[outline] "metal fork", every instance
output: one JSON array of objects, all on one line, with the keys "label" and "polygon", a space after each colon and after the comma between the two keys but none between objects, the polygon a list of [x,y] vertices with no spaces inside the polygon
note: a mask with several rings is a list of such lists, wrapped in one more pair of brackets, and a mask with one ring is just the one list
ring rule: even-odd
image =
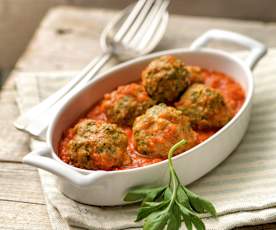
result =
[{"label": "metal fork", "polygon": [[122,60],[133,58],[148,53],[154,49],[163,36],[167,25],[168,17],[167,8],[169,4],[170,0],[141,0],[133,7],[129,7],[123,11],[121,15],[109,24],[108,24],[101,36],[101,45],[103,49],[103,54],[91,61],[81,72],[62,88],[43,101],[39,104],[17,118],[14,124],[16,128],[27,132],[40,139],[44,139],[48,125],[57,112],[66,101],[77,91],[94,78],[98,72],[110,59],[114,55],[115,55]]}]

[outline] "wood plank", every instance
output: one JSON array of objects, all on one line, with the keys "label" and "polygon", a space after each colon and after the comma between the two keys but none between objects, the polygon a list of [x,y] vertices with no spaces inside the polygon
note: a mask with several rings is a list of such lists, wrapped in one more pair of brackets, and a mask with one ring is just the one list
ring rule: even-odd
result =
[{"label": "wood plank", "polygon": [[[100,34],[105,25],[117,12],[98,9],[87,9],[67,7],[59,7],[53,9],[43,21],[40,28],[34,37],[28,48],[17,64],[17,69],[24,71],[38,71],[61,70],[77,70],[81,68],[94,57],[101,52],[99,41]],[[276,23],[266,23],[260,22],[210,18],[192,17],[172,15],[170,19],[167,31],[164,38],[157,47],[156,51],[173,48],[186,47],[190,45],[194,38],[195,38],[207,30],[213,28],[218,28],[236,31],[248,35],[265,43],[269,46],[276,46],[276,41],[271,34],[276,34]],[[222,47],[219,43],[218,47]],[[49,45],[49,40],[52,43]]]},{"label": "wood plank", "polygon": [[[91,1],[83,0],[26,0],[24,1],[12,0],[0,1],[0,48],[1,52],[0,61],[0,68],[7,68],[11,69],[27,44],[39,22],[49,8],[60,5],[77,5],[88,6],[96,8],[122,9],[131,3],[133,3],[133,0],[95,0]],[[274,12],[275,4],[275,0],[266,0],[264,4],[260,7],[260,0],[244,0],[240,1],[214,0],[197,1],[195,5],[194,0],[174,0],[170,5],[169,9],[171,13],[177,13],[181,15],[201,15],[209,17],[211,16],[230,17],[246,19],[257,19],[263,21],[275,21],[276,17]],[[18,34],[20,34],[20,39],[18,39]]]},{"label": "wood plank", "polygon": [[1,186],[0,193],[0,229],[24,229],[33,230],[37,229],[46,230],[50,230],[51,228],[49,219],[45,203],[44,196],[42,192],[40,180],[37,169],[20,163],[10,163],[0,162],[0,182]]},{"label": "wood plank", "polygon": [[274,224],[263,224],[265,225],[252,226],[248,226],[237,228],[235,229],[238,230],[274,230],[276,229],[276,225]]},{"label": "wood plank", "polygon": [[18,116],[18,110],[17,106],[15,102],[15,92],[14,87],[12,87],[10,83],[6,83],[4,87],[0,93],[0,106],[1,110],[0,115],[0,147],[1,145],[0,152],[0,161],[11,161],[20,162],[23,156],[27,153],[29,149],[28,145],[29,137],[25,134],[16,130],[13,124],[14,119]]},{"label": "wood plank", "polygon": [[44,197],[41,189],[41,185],[40,180],[37,169],[30,166],[19,163],[8,163],[0,162],[0,182],[1,186],[0,193],[0,200],[15,201],[27,203],[41,204],[44,205],[45,203]]},{"label": "wood plank", "polygon": [[44,205],[33,204],[20,202],[14,202],[10,201],[0,200],[0,229],[5,229],[20,230],[24,229],[29,230],[50,230],[51,228],[46,208],[46,206]]}]

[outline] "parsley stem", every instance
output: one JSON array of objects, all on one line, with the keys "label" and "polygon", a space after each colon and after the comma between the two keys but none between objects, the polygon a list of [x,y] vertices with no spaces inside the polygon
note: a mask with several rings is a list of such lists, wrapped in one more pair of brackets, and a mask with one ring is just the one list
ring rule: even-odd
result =
[{"label": "parsley stem", "polygon": [[178,187],[177,185],[177,181],[174,175],[171,174],[174,172],[170,172],[172,180],[172,192],[173,190],[171,200],[169,205],[168,207],[169,211],[172,207],[174,203],[176,197],[177,187]]},{"label": "parsley stem", "polygon": [[173,163],[172,158],[174,153],[178,148],[187,143],[187,141],[183,139],[183,140],[175,144],[170,150],[168,154],[168,160],[170,175],[170,185],[172,182],[172,197],[170,203],[168,207],[168,209],[171,209],[175,201],[177,190],[178,186],[180,182],[179,179],[176,174],[175,170],[173,166]]},{"label": "parsley stem", "polygon": [[170,175],[170,177],[177,177],[178,181],[179,181],[178,177],[177,176],[173,165],[172,158],[174,153],[178,148],[187,143],[188,142],[184,139],[180,141],[173,146],[170,150],[168,154],[168,160]]}]

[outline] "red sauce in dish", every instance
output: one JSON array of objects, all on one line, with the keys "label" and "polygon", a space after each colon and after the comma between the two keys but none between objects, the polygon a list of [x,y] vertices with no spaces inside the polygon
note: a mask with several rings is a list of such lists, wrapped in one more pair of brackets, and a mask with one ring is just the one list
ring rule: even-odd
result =
[{"label": "red sauce in dish", "polygon": [[[201,73],[203,77],[203,83],[206,85],[216,89],[220,91],[224,97],[227,104],[232,111],[233,115],[237,113],[243,104],[245,99],[245,95],[243,90],[239,84],[233,80],[228,76],[220,72],[215,71],[211,71],[204,69],[202,69]],[[133,141],[132,136],[132,132],[131,128],[124,128],[126,133],[128,134],[128,153],[132,160],[132,162],[128,165],[123,167],[112,169],[115,170],[119,170],[139,167],[159,162],[165,159],[160,158],[149,158],[141,155],[135,150]],[[86,116],[87,118],[91,118],[97,120],[102,120],[107,121],[107,118],[101,105],[98,103],[92,107]],[[61,142],[59,150],[59,155],[62,160],[68,163],[69,161],[67,152],[65,147],[72,137],[69,129],[65,134]],[[207,130],[203,131],[195,130],[197,132],[198,144],[204,141],[217,132],[219,130]]]}]

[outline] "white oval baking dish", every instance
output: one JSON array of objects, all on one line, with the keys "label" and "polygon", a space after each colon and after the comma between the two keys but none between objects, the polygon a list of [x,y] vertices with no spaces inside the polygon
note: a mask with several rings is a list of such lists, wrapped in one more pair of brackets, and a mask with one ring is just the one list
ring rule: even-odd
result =
[{"label": "white oval baking dish", "polygon": [[[173,158],[176,170],[183,184],[188,184],[196,180],[208,172],[224,160],[237,146],[244,135],[247,128],[250,117],[254,84],[253,78],[251,70],[262,56],[266,53],[266,47],[262,44],[252,39],[236,33],[219,30],[210,30],[194,41],[190,49],[177,49],[164,51],[141,57],[114,67],[80,90],[64,104],[50,124],[47,134],[47,143],[48,147],[34,151],[24,157],[23,162],[48,171],[58,176],[59,188],[65,195],[77,201],[87,204],[103,206],[119,205],[124,204],[123,197],[129,188],[134,186],[150,184],[151,185],[158,185],[167,182],[168,178],[167,169],[167,161],[163,161],[155,164],[139,168],[117,171],[96,171],[80,169],[69,165],[60,160],[57,154],[58,144],[64,131],[72,125],[76,120],[87,112],[91,106],[102,98],[105,93],[109,92],[118,86],[138,80],[142,69],[153,59],[163,55],[173,55],[183,60],[189,65],[195,65],[223,72],[233,77],[235,81],[239,82],[246,94],[246,99],[242,107],[232,120],[215,134],[207,140],[186,152]],[[228,53],[214,49],[202,49],[204,45],[213,39],[218,40],[227,40],[244,46],[250,49],[250,53],[246,60],[244,61]]]}]

